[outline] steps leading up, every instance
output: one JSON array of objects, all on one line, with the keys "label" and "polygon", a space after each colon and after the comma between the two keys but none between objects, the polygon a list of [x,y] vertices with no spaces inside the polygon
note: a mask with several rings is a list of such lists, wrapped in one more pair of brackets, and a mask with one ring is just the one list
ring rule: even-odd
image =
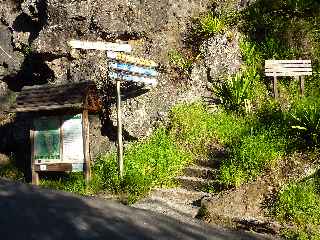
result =
[{"label": "steps leading up", "polygon": [[197,215],[200,208],[201,202],[205,198],[210,196],[212,194],[202,191],[205,189],[210,189],[221,186],[218,181],[220,160],[217,159],[213,160],[198,160],[195,165],[186,166],[182,173],[183,175],[175,178],[180,187],[167,189],[163,188],[157,188],[152,190],[147,198],[141,200],[134,204],[133,207],[152,211],[164,214],[180,220],[185,220],[189,218],[188,222]]},{"label": "steps leading up", "polygon": [[197,166],[195,165],[196,166],[192,166],[186,167],[183,171],[184,175],[187,176],[199,178],[210,179],[216,179],[218,175],[218,170],[210,168],[210,167]]},{"label": "steps leading up", "polygon": [[209,185],[214,185],[218,184],[218,181],[216,180],[210,180],[202,178],[193,177],[185,176],[180,176],[176,178],[176,179],[182,188],[189,190],[201,191]]}]

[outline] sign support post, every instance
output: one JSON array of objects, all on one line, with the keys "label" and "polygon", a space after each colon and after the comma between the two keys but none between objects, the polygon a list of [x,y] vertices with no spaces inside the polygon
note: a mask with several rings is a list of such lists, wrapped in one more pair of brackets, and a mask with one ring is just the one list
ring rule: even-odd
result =
[{"label": "sign support post", "polygon": [[111,79],[116,79],[117,105],[117,139],[118,161],[119,174],[120,178],[123,178],[124,172],[123,147],[122,131],[121,106],[121,95],[120,90],[121,84],[121,80],[123,81],[138,82],[146,84],[156,85],[157,81],[155,78],[158,74],[154,68],[158,66],[154,61],[138,58],[120,53],[118,52],[125,52],[130,53],[132,49],[131,45],[127,44],[116,43],[100,42],[81,41],[77,40],[72,40],[67,43],[73,48],[79,49],[107,51],[107,57],[114,61],[109,64],[110,71],[109,76]]},{"label": "sign support post", "polygon": [[117,95],[117,128],[118,126],[117,136],[118,144],[117,142],[118,154],[118,162],[119,172],[120,178],[123,178],[123,147],[122,134],[122,130],[121,105],[121,94],[120,89],[121,83],[119,79],[116,81]]}]

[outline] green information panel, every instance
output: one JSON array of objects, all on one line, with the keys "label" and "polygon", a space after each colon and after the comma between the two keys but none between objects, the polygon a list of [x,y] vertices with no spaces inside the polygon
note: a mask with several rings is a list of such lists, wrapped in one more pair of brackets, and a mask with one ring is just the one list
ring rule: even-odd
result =
[{"label": "green information panel", "polygon": [[38,163],[55,163],[61,161],[60,150],[60,121],[58,117],[45,117],[38,119],[34,120],[35,134],[34,142],[34,146],[35,162]]}]

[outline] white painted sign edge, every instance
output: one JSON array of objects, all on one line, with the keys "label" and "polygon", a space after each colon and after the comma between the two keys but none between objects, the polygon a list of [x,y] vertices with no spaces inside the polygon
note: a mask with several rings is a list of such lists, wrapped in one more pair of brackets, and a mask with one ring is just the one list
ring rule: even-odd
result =
[{"label": "white painted sign edge", "polygon": [[125,52],[130,53],[132,50],[132,46],[128,44],[115,43],[98,41],[93,42],[91,41],[69,40],[68,45],[72,47],[73,48],[80,49],[93,50],[108,51],[121,52]]}]

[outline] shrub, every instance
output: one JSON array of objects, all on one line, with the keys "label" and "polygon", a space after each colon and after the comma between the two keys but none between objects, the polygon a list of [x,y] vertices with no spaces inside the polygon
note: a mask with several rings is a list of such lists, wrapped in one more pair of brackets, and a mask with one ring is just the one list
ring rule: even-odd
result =
[{"label": "shrub", "polygon": [[94,177],[92,185],[94,189],[107,189],[115,193],[123,192],[128,194],[128,202],[131,203],[147,193],[153,186],[170,185],[174,183],[174,178],[191,159],[189,155],[174,143],[173,139],[169,136],[164,128],[160,128],[148,139],[142,142],[137,143],[131,146],[125,151],[124,160],[124,175],[123,179],[119,179],[117,168],[117,163],[115,155],[109,155],[100,157],[98,161],[94,166]]},{"label": "shrub", "polygon": [[230,156],[231,158],[224,161],[220,169],[221,173],[220,178],[221,182],[228,186],[230,185],[234,186],[238,186],[247,181],[255,178],[263,172],[266,167],[270,167],[280,158],[285,154],[286,146],[286,140],[279,132],[276,127],[274,128],[271,127],[267,129],[262,129],[252,130],[252,134],[244,136],[242,136],[240,142],[231,146],[231,152]]},{"label": "shrub", "polygon": [[308,145],[308,146],[312,146],[320,144],[320,98],[316,97],[307,97],[295,103],[291,108],[289,112],[291,128],[295,130],[295,134],[304,139]]},{"label": "shrub", "polygon": [[225,24],[223,20],[220,18],[216,16],[211,12],[210,12],[199,19],[198,28],[199,33],[203,35],[208,37],[213,35],[216,34],[224,32],[225,28]]},{"label": "shrub", "polygon": [[252,91],[251,87],[253,83],[258,81],[259,76],[255,68],[246,68],[241,72],[229,77],[224,81],[220,83],[213,83],[213,92],[221,101],[226,110],[240,111],[240,112],[244,110],[248,111],[246,104],[251,100],[250,98],[252,95],[251,91]]},{"label": "shrub", "polygon": [[317,176],[312,178],[305,180],[301,182],[293,183],[287,185],[279,192],[274,205],[272,208],[272,212],[280,222],[290,222],[295,224],[300,227],[313,226],[319,226],[320,222],[320,207],[319,184],[319,180]]},{"label": "shrub", "polygon": [[193,61],[188,58],[181,53],[176,50],[172,50],[168,52],[169,61],[173,67],[180,71],[182,73],[186,75],[188,75],[190,72],[192,67]]}]

